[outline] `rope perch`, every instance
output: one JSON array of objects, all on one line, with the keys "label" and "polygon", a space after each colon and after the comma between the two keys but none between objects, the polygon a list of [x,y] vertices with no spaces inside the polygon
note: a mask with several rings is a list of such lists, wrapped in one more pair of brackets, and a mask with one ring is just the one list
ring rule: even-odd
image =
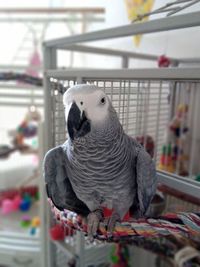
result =
[{"label": "rope perch", "polygon": [[[97,239],[102,240],[107,241],[105,240],[116,242],[124,239],[128,241],[139,238],[152,238],[172,236],[181,236],[183,237],[197,240],[198,236],[198,242],[200,246],[200,213],[189,213],[181,212],[179,213],[172,213],[161,216],[157,218],[142,218],[138,220],[133,219],[127,222],[117,223],[115,230],[112,237],[108,239],[107,232],[105,227],[103,223],[101,223],[99,229]],[[73,212],[68,210],[60,211],[54,206],[50,200],[51,207],[56,219],[60,221],[64,226],[72,228],[76,230],[82,231],[87,235],[87,226],[86,221],[77,214]]]}]

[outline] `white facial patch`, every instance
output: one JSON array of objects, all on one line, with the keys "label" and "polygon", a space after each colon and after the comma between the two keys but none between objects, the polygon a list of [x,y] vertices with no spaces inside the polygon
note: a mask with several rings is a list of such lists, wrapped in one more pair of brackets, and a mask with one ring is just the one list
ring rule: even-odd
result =
[{"label": "white facial patch", "polygon": [[79,108],[82,114],[83,110],[85,112],[86,116],[91,122],[92,125],[94,125],[104,121],[108,115],[108,108],[110,104],[107,97],[103,91],[98,88],[94,86],[89,86],[83,85],[82,89],[80,84],[80,86],[76,86],[74,90],[74,88],[69,89],[64,95],[63,100],[66,109],[65,112],[66,118],[72,103],[75,102]]}]

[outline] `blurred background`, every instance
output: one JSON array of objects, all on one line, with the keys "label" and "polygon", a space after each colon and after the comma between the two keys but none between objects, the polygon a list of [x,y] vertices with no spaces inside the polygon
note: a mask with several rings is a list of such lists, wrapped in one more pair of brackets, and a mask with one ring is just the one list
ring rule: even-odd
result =
[{"label": "blurred background", "polygon": [[[84,246],[82,242],[76,243],[69,232],[66,241],[58,242],[57,237],[62,229],[55,229],[55,221],[48,226],[48,210],[43,185],[41,170],[42,161],[45,150],[43,143],[48,136],[44,136],[44,110],[45,106],[43,80],[43,41],[129,24],[139,15],[153,11],[171,1],[163,0],[76,0],[72,1],[64,0],[44,0],[36,1],[8,0],[0,2],[0,32],[1,36],[0,47],[0,267],[6,266],[10,267],[25,266],[29,267],[68,266],[171,266],[167,260],[163,261],[158,256],[132,246],[122,249],[113,245],[103,246],[99,249],[92,249],[99,244],[89,244],[87,248],[91,249],[92,263],[82,263],[76,260],[76,254],[67,246],[74,247],[79,246],[79,253]],[[157,166],[162,170],[195,180],[200,182],[200,166],[198,157],[200,150],[200,139],[198,130],[200,109],[198,103],[200,95],[196,87],[195,93],[190,93],[189,85],[181,90],[181,86],[176,92],[174,105],[169,118],[169,87],[165,87],[162,92],[163,108],[163,122],[162,129],[157,135],[153,122],[158,117],[152,117],[149,123],[154,129],[149,131],[144,127],[137,131],[131,130],[129,134],[137,136],[139,141],[145,145],[150,154],[154,151],[157,155]],[[191,59],[187,62],[183,60],[179,66],[196,67],[200,62],[200,29],[197,27],[144,35],[98,41],[98,47],[102,48],[133,52],[144,55],[150,55],[151,59],[147,57],[131,57],[128,68],[156,68],[176,65],[176,59]],[[57,64],[59,68],[66,69],[70,68],[121,69],[121,59],[114,56],[89,54],[76,51],[68,51],[58,51],[57,58]],[[183,193],[178,199],[176,194],[170,195],[169,187],[167,201],[162,193],[160,206],[162,210],[175,211],[192,211],[199,210],[200,199],[188,199]],[[181,157],[175,158],[171,157],[166,168],[163,156],[172,152],[174,143],[177,137],[181,143]],[[178,13],[182,14],[200,11],[200,4],[198,0],[193,5]],[[120,256],[114,254],[117,249],[126,256],[126,263],[118,262]],[[49,260],[46,250],[51,251],[56,250],[55,258]],[[145,17],[146,21],[166,16],[161,13],[151,17]],[[153,95],[159,96],[158,87],[154,85]],[[53,248],[50,239],[54,238],[57,245]],[[106,258],[101,262],[95,262],[95,258]],[[116,109],[119,108],[119,99],[116,99]],[[144,117],[146,110],[140,110]]]}]

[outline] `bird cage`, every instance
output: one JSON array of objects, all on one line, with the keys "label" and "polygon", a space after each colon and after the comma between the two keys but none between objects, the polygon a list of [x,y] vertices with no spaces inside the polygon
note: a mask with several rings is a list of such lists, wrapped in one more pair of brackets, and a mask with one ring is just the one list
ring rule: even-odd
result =
[{"label": "bird cage", "polygon": [[[174,115],[174,110],[181,105],[187,105],[187,114],[181,122],[180,129],[187,126],[188,136],[186,151],[188,156],[187,161],[188,177],[193,178],[193,175],[199,171],[199,167],[196,161],[197,154],[199,150],[197,126],[199,109],[197,100],[199,95],[199,83],[198,76],[199,69],[142,69],[139,70],[70,70],[59,72],[57,76],[54,72],[49,72],[49,78],[51,101],[48,100],[50,108],[51,128],[48,139],[52,140],[52,146],[56,146],[63,143],[66,139],[67,135],[64,114],[64,109],[62,97],[65,91],[70,87],[78,83],[94,84],[103,90],[109,97],[117,113],[125,132],[130,136],[139,140],[143,137],[143,143],[146,148],[148,145],[148,136],[150,136],[153,143],[152,150],[152,154],[158,166],[164,142],[169,139],[168,126]],[[180,163],[178,162],[174,173],[179,174]]]},{"label": "bird cage", "polygon": [[[50,98],[46,99],[46,104],[49,108],[48,118],[51,126],[48,138],[52,140],[52,146],[56,146],[64,143],[67,138],[66,125],[64,113],[63,99],[63,93],[70,87],[78,83],[94,84],[106,92],[109,97],[118,115],[120,121],[126,133],[134,138],[138,137],[139,141],[143,136],[143,145],[148,149],[149,136],[153,144],[153,157],[158,167],[159,165],[163,144],[166,140],[166,132],[173,113],[173,108],[180,105],[184,100],[187,101],[188,109],[187,126],[194,130],[190,134],[190,144],[188,153],[190,156],[188,159],[188,177],[183,177],[164,171],[158,171],[158,176],[161,182],[176,189],[189,195],[191,199],[184,199],[183,193],[181,196],[167,194],[167,205],[166,210],[171,211],[199,211],[199,202],[195,202],[192,196],[198,197],[199,191],[199,187],[197,183],[193,181],[193,175],[196,167],[193,162],[198,144],[196,138],[196,132],[192,124],[198,116],[198,97],[200,93],[200,69],[175,69],[117,70],[74,70],[60,71],[56,73],[48,70],[49,92]],[[103,259],[101,252],[98,256]],[[95,249],[98,251],[98,244]],[[105,249],[101,251],[105,254]],[[85,260],[89,259],[86,256]]]},{"label": "bird cage", "polygon": [[[195,200],[191,199],[195,194],[191,187],[196,187],[196,196],[198,198],[198,189],[193,177],[199,173],[197,155],[200,148],[198,141],[198,132],[197,128],[198,124],[194,124],[194,120],[198,122],[198,113],[199,111],[198,98],[200,91],[199,69],[179,69],[174,69],[128,70],[81,70],[61,71],[57,76],[54,72],[49,72],[50,92],[52,96],[50,105],[51,115],[51,125],[52,129],[49,133],[51,139],[53,133],[53,147],[61,144],[66,140],[67,136],[64,114],[64,109],[62,100],[63,94],[69,87],[77,83],[87,83],[96,85],[106,92],[118,114],[121,123],[126,133],[134,138],[143,138],[143,144],[148,150],[149,136],[153,145],[152,149],[158,170],[163,146],[169,138],[165,133],[169,131],[169,124],[173,117],[174,111],[179,105],[188,105],[187,116],[181,123],[187,124],[189,137],[187,137],[187,166],[188,173],[187,178],[177,179],[175,175],[179,174],[180,164],[178,160],[173,173],[166,172],[159,172],[159,177],[168,187],[172,181],[171,186],[175,189],[180,190],[180,182],[183,193],[190,195],[190,201],[182,195],[177,198],[177,194],[172,195],[167,194],[167,202],[166,210],[171,211],[191,211],[199,210],[199,202]],[[180,125],[180,129],[184,127],[184,125]]]},{"label": "bird cage", "polygon": [[[157,57],[149,55],[141,55],[128,52],[82,46],[78,43],[141,34],[191,27],[200,25],[198,12],[192,14],[188,14],[145,22],[76,36],[49,41],[45,43],[44,55],[45,75],[44,83],[45,89],[45,116],[46,120],[45,131],[45,146],[46,150],[61,144],[66,140],[67,136],[62,98],[65,91],[73,85],[83,83],[96,85],[106,92],[117,112],[119,119],[126,133],[141,142],[154,159],[157,167],[157,174],[159,181],[159,188],[166,195],[166,211],[199,211],[200,202],[199,201],[200,185],[194,178],[199,172],[198,156],[200,148],[198,128],[199,120],[199,107],[198,100],[200,96],[200,71],[198,67],[194,68],[136,69],[128,69],[130,58],[146,59],[155,61]],[[57,65],[57,50],[66,50],[79,51],[118,56],[122,59],[122,67],[127,69],[59,69]],[[101,263],[106,251],[108,250],[107,243],[100,252],[98,244],[90,248],[84,236],[78,233],[69,246],[62,247],[62,253],[71,257],[76,256],[80,267],[90,265],[88,264]],[[163,158],[163,145],[167,146],[168,151],[173,151],[170,147],[174,132],[178,131],[174,126],[176,111],[183,115],[179,121],[179,132],[184,133],[173,169],[170,165],[173,160],[166,154]],[[58,262],[64,257],[59,256],[56,261],[50,261],[51,266],[64,266]],[[192,60],[170,59],[175,63],[192,63]],[[60,243],[56,243],[56,247],[60,250]],[[51,257],[55,250],[51,248]],[[182,172],[183,165],[187,172]],[[165,162],[168,168],[162,167]]]}]

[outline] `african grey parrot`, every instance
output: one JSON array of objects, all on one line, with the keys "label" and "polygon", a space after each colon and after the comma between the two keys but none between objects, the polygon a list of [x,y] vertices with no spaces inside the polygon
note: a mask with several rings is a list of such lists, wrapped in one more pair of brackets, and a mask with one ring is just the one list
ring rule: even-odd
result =
[{"label": "african grey parrot", "polygon": [[88,217],[88,232],[91,236],[96,234],[99,222],[103,219],[102,206],[113,210],[112,214],[108,222],[108,232],[112,232],[116,221],[122,220],[128,210],[133,216],[137,217],[145,215],[156,190],[156,173],[154,163],[149,155],[141,145],[134,139],[128,136],[124,131],[118,119],[117,114],[108,97],[103,91],[94,85],[80,84],[72,87],[67,90],[63,97],[63,101],[65,108],[65,116],[69,138],[64,144],[50,150],[46,155],[44,161],[44,173],[48,197],[50,197],[56,207],[61,210],[65,209],[69,209]]}]

